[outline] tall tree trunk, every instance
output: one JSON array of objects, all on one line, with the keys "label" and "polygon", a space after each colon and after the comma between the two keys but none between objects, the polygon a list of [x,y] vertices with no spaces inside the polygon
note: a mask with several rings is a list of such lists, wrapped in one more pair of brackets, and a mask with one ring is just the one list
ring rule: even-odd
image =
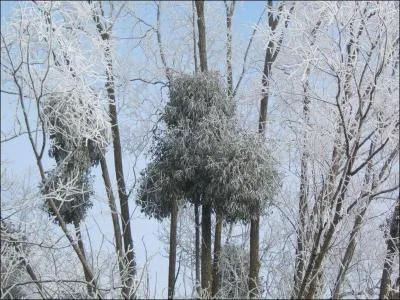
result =
[{"label": "tall tree trunk", "polygon": [[[196,292],[199,297],[201,289],[200,282],[200,230],[199,207],[199,199],[196,199],[194,207],[195,225],[195,278]],[[196,42],[197,41],[196,36],[196,26],[195,15],[196,13],[195,2],[196,1],[192,0],[192,12],[193,34],[193,56],[194,60],[195,72],[196,74],[198,71],[198,62]]]},{"label": "tall tree trunk", "polygon": [[207,72],[208,70],[207,61],[206,40],[205,22],[204,11],[204,1],[202,0],[197,0],[199,1],[195,1],[197,14],[198,33],[199,37],[198,44],[200,60],[200,68],[201,72]]},{"label": "tall tree trunk", "polygon": [[[251,219],[250,228],[250,256],[249,277],[248,281],[249,293],[250,298],[257,298],[259,295],[259,280],[258,276],[259,272],[259,232],[260,214]],[[259,126],[258,129],[259,134],[264,136],[266,131],[267,111],[268,107],[269,91],[269,80],[270,72],[272,64],[272,51],[268,46],[266,53],[263,76],[262,81],[263,88],[262,93],[262,98],[260,104]]]},{"label": "tall tree trunk", "polygon": [[[80,222],[78,221],[74,221],[73,223],[74,225],[76,238],[78,243],[78,245],[84,258],[87,260],[86,253],[85,255],[85,250],[83,242],[81,235],[80,226]],[[86,282],[87,282],[87,288],[88,294],[91,298],[93,297],[93,293],[92,284],[90,276],[85,269],[83,269]]]},{"label": "tall tree trunk", "polygon": [[195,264],[196,284],[196,290],[198,295],[200,295],[201,288],[200,281],[200,228],[199,209],[199,205],[196,203],[194,207],[195,217]]},{"label": "tall tree trunk", "polygon": [[211,245],[211,204],[202,204],[202,235],[201,268],[201,284],[202,292],[209,296],[211,291],[212,271]]},{"label": "tall tree trunk", "polygon": [[193,38],[193,55],[194,61],[195,73],[199,72],[198,71],[198,59],[197,55],[196,38],[196,30],[195,11],[195,0],[192,0],[192,18],[193,30],[192,34]]},{"label": "tall tree trunk", "polygon": [[[209,295],[211,291],[212,271],[211,244],[211,204],[202,204],[202,225],[201,229],[202,233],[201,254],[201,283],[202,293]],[[200,64],[200,68],[201,72],[208,72],[207,62],[206,39],[205,23],[204,10],[204,0],[200,0],[195,2],[196,10],[197,14],[198,36],[198,44]]]},{"label": "tall tree trunk", "polygon": [[380,287],[380,292],[379,299],[390,299],[391,277],[393,262],[396,254],[399,250],[400,241],[399,243],[400,233],[400,222],[399,209],[400,197],[399,195],[395,209],[391,218],[390,231],[388,234],[386,242],[387,246],[386,255],[383,268]]},{"label": "tall tree trunk", "polygon": [[226,0],[223,2],[225,3],[226,13],[226,27],[227,31],[226,32],[227,38],[226,51],[227,83],[228,97],[231,98],[233,97],[233,89],[232,62],[232,19],[234,11],[235,3],[233,0],[230,6],[228,5]]},{"label": "tall tree trunk", "polygon": [[255,219],[251,219],[250,230],[250,258],[249,277],[248,282],[249,294],[250,298],[257,298],[259,295],[259,283],[258,279],[259,265],[259,225],[260,217],[258,214]]},{"label": "tall tree trunk", "polygon": [[[111,125],[114,153],[114,161],[118,192],[120,203],[122,226],[122,230],[125,254],[127,258],[129,266],[129,277],[128,282],[130,290],[129,297],[134,297],[133,292],[133,279],[136,273],[136,266],[133,241],[131,232],[129,207],[123,170],[122,153],[117,114],[113,70],[113,66],[109,30],[100,21],[99,14],[94,13],[93,17],[100,36],[105,43],[104,48],[104,53],[107,65],[106,72],[107,80],[105,86],[107,91],[109,103],[109,114],[111,121]],[[101,14],[104,18],[104,10],[100,7]]]},{"label": "tall tree trunk", "polygon": [[[232,98],[233,94],[232,69],[232,33],[231,29],[233,12],[234,12],[235,1],[232,2],[230,7],[225,0],[224,2],[226,9],[226,16],[227,38],[226,66],[227,78],[227,93],[229,98]],[[215,233],[214,246],[213,274],[212,275],[212,297],[216,296],[220,288],[220,278],[219,263],[221,248],[222,240],[222,216],[216,215]]]},{"label": "tall tree trunk", "polygon": [[213,264],[212,285],[212,297],[216,296],[219,290],[220,286],[220,278],[219,265],[219,261],[221,249],[222,227],[222,218],[221,216],[216,214],[215,234],[214,245],[214,257]]},{"label": "tall tree trunk", "polygon": [[118,263],[121,280],[123,284],[122,293],[122,298],[129,298],[129,290],[124,273],[124,263],[128,266],[122,245],[122,237],[115,198],[113,193],[110,179],[107,164],[104,155],[102,155],[100,161],[102,171],[102,175],[105,187],[112,219],[114,233],[115,245],[115,250],[117,254]]},{"label": "tall tree trunk", "polygon": [[170,232],[170,236],[169,259],[169,263],[168,286],[168,299],[173,299],[174,295],[175,277],[176,260],[177,238],[177,223],[178,209],[178,205],[176,199],[172,199],[171,208]]},{"label": "tall tree trunk", "polygon": [[[280,47],[282,43],[284,35],[285,34],[281,33],[279,40],[275,42],[272,38],[267,46],[266,50],[263,73],[262,80],[262,97],[260,103],[260,110],[258,131],[260,135],[265,136],[266,130],[267,115],[269,96],[269,84],[272,66],[280,51]],[[259,291],[258,284],[259,280],[258,276],[259,272],[259,233],[260,215],[258,214],[251,219],[250,228],[250,260],[248,284],[250,297],[254,298],[259,296]],[[274,17],[273,10],[273,1],[268,1],[268,25],[273,33],[275,33],[277,26],[282,19],[282,14],[281,14],[284,2],[280,2],[277,16]],[[284,27],[287,28],[290,14],[288,14],[284,20]],[[292,6],[289,13],[293,12],[294,6]]]}]

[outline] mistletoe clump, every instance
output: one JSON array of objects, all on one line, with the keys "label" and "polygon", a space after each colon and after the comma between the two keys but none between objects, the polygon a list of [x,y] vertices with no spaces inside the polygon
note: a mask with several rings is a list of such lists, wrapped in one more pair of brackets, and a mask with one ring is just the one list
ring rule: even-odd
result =
[{"label": "mistletoe clump", "polygon": [[217,74],[205,74],[201,73],[194,75],[182,75],[172,78],[170,84],[170,99],[165,108],[163,118],[167,128],[157,133],[151,152],[154,159],[143,172],[137,201],[147,215],[154,216],[161,218],[170,215],[171,201],[186,199],[193,203],[197,201],[211,201],[211,199],[199,197],[209,183],[209,178],[206,173],[206,165],[207,157],[215,151],[216,143],[222,139],[228,123],[234,112],[234,105],[228,99]]},{"label": "mistletoe clump", "polygon": [[247,222],[261,211],[263,211],[271,201],[279,182],[279,177],[276,171],[274,162],[266,145],[264,140],[256,133],[247,133],[242,130],[231,129],[226,135],[220,145],[216,147],[214,155],[209,157],[206,164],[207,168],[207,173],[211,183],[207,187],[206,193],[214,199],[213,206],[216,212],[230,222],[242,221]]},{"label": "mistletoe clump", "polygon": [[[57,170],[52,170],[54,171],[47,172],[48,178],[47,182],[41,187],[42,193],[46,195],[46,199],[52,199],[57,207],[64,221],[68,224],[79,224],[79,222],[85,218],[88,209],[92,207],[93,205],[89,198],[93,195],[92,184],[92,178],[89,170],[82,172],[72,172],[68,175],[62,174],[57,174]],[[56,215],[50,208],[46,202],[45,207],[51,217]],[[74,177],[69,177],[70,174]]]},{"label": "mistletoe clump", "polygon": [[[94,100],[82,101],[77,94],[69,93],[63,98],[54,95],[48,98],[43,107],[43,114],[52,145],[49,151],[49,156],[55,159],[57,166],[54,170],[47,172],[47,181],[41,185],[41,190],[47,199],[52,198],[65,222],[78,224],[85,216],[87,211],[92,205],[89,197],[93,194],[90,173],[90,167],[98,165],[107,143],[107,119],[102,118],[102,113]],[[45,206],[50,215],[55,215],[46,202]]]},{"label": "mistletoe clump", "polygon": [[270,202],[277,180],[270,154],[263,140],[256,133],[250,134],[238,129],[234,118],[235,106],[229,98],[217,74],[213,73],[209,74],[200,73],[195,75],[183,75],[172,78],[170,85],[170,100],[165,107],[164,120],[167,128],[158,132],[151,152],[154,159],[143,172],[137,201],[147,215],[160,219],[168,216],[171,208],[171,201],[185,199],[194,204],[209,205],[229,222],[248,221]]}]

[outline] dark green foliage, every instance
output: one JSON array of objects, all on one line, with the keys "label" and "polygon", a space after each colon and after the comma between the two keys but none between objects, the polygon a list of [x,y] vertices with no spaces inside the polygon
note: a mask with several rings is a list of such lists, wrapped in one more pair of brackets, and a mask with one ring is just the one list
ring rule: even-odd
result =
[{"label": "dark green foliage", "polygon": [[[74,223],[76,224],[83,220],[86,215],[87,210],[93,205],[89,198],[93,195],[92,186],[92,179],[88,171],[76,174],[76,178],[70,178],[65,175],[58,175],[53,171],[47,173],[49,179],[46,184],[46,186],[42,186],[42,192],[52,199],[58,208],[65,222],[70,224]],[[55,216],[55,213],[46,204],[45,206],[50,216]]]},{"label": "dark green foliage", "polygon": [[207,164],[207,175],[210,179],[211,184],[207,186],[206,193],[214,200],[213,204],[214,208],[226,221],[231,222],[243,221],[248,222],[251,218],[264,209],[271,201],[278,183],[278,177],[274,167],[273,161],[263,139],[256,133],[247,133],[233,129],[231,129],[226,135],[213,154],[208,159]]},{"label": "dark green foliage", "polygon": [[[160,219],[170,215],[170,199],[188,199],[192,202],[199,197],[209,183],[204,163],[207,157],[213,154],[216,142],[223,137],[226,126],[234,111],[234,105],[226,98],[226,92],[222,87],[220,80],[216,74],[179,75],[170,80],[170,100],[165,109],[164,120],[167,126],[166,130],[159,132],[155,137],[155,142],[152,149],[153,160],[142,174],[137,203],[142,206],[142,211],[149,215]],[[203,203],[212,199],[202,197]]]},{"label": "dark green foliage", "polygon": [[[63,101],[62,99],[52,98],[49,105],[44,110],[49,127],[50,139],[52,143],[49,152],[49,156],[55,159],[57,166],[54,170],[47,172],[47,179],[46,183],[41,185],[41,189],[42,193],[53,200],[58,208],[66,223],[73,223],[78,224],[85,216],[87,211],[92,205],[90,198],[93,194],[92,187],[92,180],[90,174],[90,168],[94,166],[98,165],[102,154],[102,150],[94,140],[88,139],[83,139],[74,133],[75,128],[69,123],[74,122],[82,122],[86,127],[85,115],[89,113],[82,110],[71,108],[71,115],[78,120],[65,118],[53,108],[60,105],[58,101]],[[46,202],[45,207],[50,215],[55,215]]]},{"label": "dark green foliage", "polygon": [[149,163],[146,169],[142,174],[139,191],[137,199],[137,203],[141,206],[141,212],[142,212],[149,216],[160,220],[170,215],[172,199],[180,199],[183,195],[178,186],[177,180],[174,180],[173,170],[168,168],[167,163],[161,161]]},{"label": "dark green foliage", "polygon": [[194,75],[183,75],[173,77],[170,83],[170,100],[165,109],[164,119],[168,128],[179,127],[189,129],[195,129],[198,124],[205,121],[209,117],[213,116],[223,121],[234,116],[234,105],[226,96],[226,92],[220,79],[216,73],[199,73]]},{"label": "dark green foliage", "polygon": [[219,212],[228,222],[247,221],[262,210],[271,198],[276,184],[276,176],[269,152],[264,142],[256,133],[249,134],[237,129],[234,118],[234,104],[227,96],[217,75],[200,73],[195,75],[183,75],[172,79],[170,83],[170,101],[166,106],[164,116],[166,129],[157,133],[152,150],[153,160],[143,172],[137,201],[147,215],[161,219],[169,215],[171,199],[186,199],[193,203],[197,201],[202,205],[210,203],[213,210]]}]

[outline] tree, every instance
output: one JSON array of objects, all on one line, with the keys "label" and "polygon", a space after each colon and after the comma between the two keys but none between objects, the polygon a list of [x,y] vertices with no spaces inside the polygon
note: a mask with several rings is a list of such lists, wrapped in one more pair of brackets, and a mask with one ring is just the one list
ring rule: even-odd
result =
[{"label": "tree", "polygon": [[219,273],[221,284],[220,291],[220,295],[223,295],[224,298],[246,298],[248,294],[247,280],[248,274],[249,263],[248,259],[249,259],[248,253],[243,249],[239,246],[227,244],[222,247],[221,252],[219,263],[219,267],[220,273]]},{"label": "tree", "polygon": [[128,199],[123,169],[121,144],[120,137],[117,114],[114,80],[112,54],[112,48],[110,40],[110,35],[112,31],[112,24],[107,24],[107,22],[103,22],[105,15],[101,2],[97,5],[93,4],[91,8],[92,10],[92,16],[98,32],[104,44],[103,45],[104,57],[106,64],[106,72],[107,80],[105,83],[105,87],[107,91],[109,106],[109,115],[111,126],[114,154],[114,163],[117,182],[121,213],[123,243],[128,267],[128,276],[126,282],[127,289],[123,291],[125,297],[129,298],[134,297],[133,279],[136,273],[136,265],[133,242],[130,223],[130,217]]},{"label": "tree", "polygon": [[[151,212],[161,216],[169,213],[175,204],[171,203],[180,199],[176,195],[187,198],[194,203],[205,205],[208,213],[203,216],[210,222],[203,222],[203,237],[206,241],[205,247],[211,251],[211,199],[204,200],[206,186],[209,182],[205,165],[207,155],[212,155],[213,151],[221,137],[228,117],[232,114],[233,107],[224,96],[224,92],[221,88],[218,77],[211,75],[200,74],[192,76],[183,76],[173,78],[170,83],[170,100],[165,109],[164,119],[167,126],[167,131],[163,137],[158,137],[158,144],[155,150],[157,169],[152,175],[159,173],[160,181],[154,188],[150,185],[156,192],[155,196],[150,198],[150,202],[158,202],[158,206],[153,203],[143,210]],[[202,261],[204,273],[208,265],[211,273],[211,261],[205,257],[206,251],[203,251]],[[178,191],[172,193],[167,191],[169,186],[174,186]],[[156,189],[161,183],[168,188]],[[205,283],[203,279],[202,288],[206,289]],[[164,197],[169,195],[170,199],[165,201]],[[209,277],[207,287],[212,283]],[[177,234],[171,232],[171,238]],[[177,222],[172,219],[170,224]],[[140,197],[146,200],[146,195]],[[165,211],[159,208],[168,208]],[[177,244],[171,239],[172,244]],[[202,278],[206,278],[205,272]],[[145,180],[144,186],[148,185]],[[170,280],[174,279],[171,274]],[[177,227],[171,225],[172,229]],[[147,204],[142,200],[143,205]]]},{"label": "tree", "polygon": [[[323,140],[315,137],[314,131],[317,112],[313,110],[326,105],[326,120],[332,120],[335,127],[329,143],[330,157],[322,158],[322,151],[309,146],[310,141],[305,148],[308,158],[302,157],[301,198],[299,212],[298,232],[303,236],[300,240],[305,241],[297,258],[305,262],[303,271],[298,259],[296,269],[300,282],[296,281],[295,290],[299,287],[299,293],[293,293],[296,298],[310,298],[320,296],[324,285],[325,260],[332,250],[341,257],[340,266],[334,289],[334,298],[339,297],[341,287],[355,250],[356,237],[363,222],[364,216],[369,205],[383,194],[395,191],[396,179],[390,183],[386,181],[390,166],[393,166],[393,159],[397,154],[397,139],[392,136],[397,130],[397,119],[390,120],[382,115],[392,115],[382,107],[380,100],[392,98],[393,89],[384,87],[395,79],[390,77],[396,68],[393,54],[398,45],[397,33],[385,30],[380,34],[371,29],[376,25],[386,29],[392,18],[376,19],[376,12],[386,11],[390,16],[393,7],[365,4],[361,5],[317,6],[321,14],[321,20],[307,20],[309,43],[302,54],[312,58],[311,62],[304,61],[303,78],[301,95],[307,100],[307,115],[304,111],[304,131],[308,141],[318,140],[320,144]],[[334,85],[334,89],[325,95],[331,100],[323,105],[321,101],[323,92],[318,91],[318,86],[309,83],[310,65],[312,77],[324,73]],[[354,219],[354,224],[350,232],[346,231],[349,236],[349,243],[343,254],[333,247],[333,241],[344,234],[342,222],[348,221],[350,217]],[[334,29],[340,35],[329,41],[338,40],[334,47],[321,33]],[[332,51],[329,57],[319,51],[314,45],[332,45]],[[343,14],[332,23],[325,18],[333,12]],[[316,164],[316,160],[329,161],[329,167],[325,168]],[[380,85],[386,91],[382,95],[375,89]],[[319,127],[318,131],[330,126],[326,124]],[[359,188],[355,188],[354,182],[359,182]],[[385,76],[387,81],[383,82],[381,76]],[[307,172],[306,163],[311,167]],[[351,26],[343,27],[345,23]],[[380,51],[386,55],[379,55]],[[368,68],[373,64],[374,68]]]},{"label": "tree", "polygon": [[[220,88],[217,78],[209,75],[200,74],[192,76],[184,76],[172,79],[170,89],[170,101],[166,107],[164,117],[167,127],[166,132],[162,137],[158,137],[155,151],[155,160],[146,171],[147,175],[141,186],[140,202],[143,211],[158,218],[162,218],[168,215],[174,207],[174,202],[185,198],[192,202],[199,201],[210,208],[209,214],[203,216],[203,221],[211,218],[211,210],[229,222],[248,221],[265,206],[273,193],[276,178],[268,150],[258,136],[244,133],[234,127],[231,119],[234,105]],[[202,239],[209,242],[206,246],[211,246],[211,222],[203,222]],[[174,240],[175,232],[171,231],[171,247],[177,244]],[[206,267],[208,261],[203,252],[202,265]],[[204,279],[202,289],[206,290],[210,287]],[[176,229],[176,225],[171,225],[171,229]],[[171,220],[171,224],[177,221]]]},{"label": "tree", "polygon": [[26,292],[23,287],[18,286],[20,279],[24,277],[24,268],[34,282],[36,281],[37,290],[42,297],[44,297],[42,285],[38,280],[36,273],[30,264],[27,258],[29,250],[24,244],[18,241],[24,239],[23,235],[15,230],[8,224],[5,221],[1,220],[1,255],[2,259],[1,264],[1,290],[2,298],[7,299],[14,299],[26,297]]},{"label": "tree", "polygon": [[[399,263],[395,238],[390,229],[398,201],[399,109],[398,2],[306,2],[292,10],[293,2],[175,2],[42,2],[2,3],[1,64],[1,149],[2,293],[23,291],[26,298],[85,298],[89,286],[95,298],[163,298],[168,294],[169,298],[200,297],[323,298],[397,298],[399,281],[396,273]],[[148,233],[157,227],[157,219],[162,220],[160,243],[169,243],[169,274],[156,236]],[[219,91],[212,95],[200,90],[199,84]],[[138,210],[129,202],[133,197],[143,204]],[[183,98],[171,105],[173,90]],[[144,233],[143,246],[133,244]],[[152,219],[141,218],[140,209]],[[200,257],[200,245],[203,249],[203,262]],[[248,11],[261,11],[258,16]],[[143,176],[136,177],[144,167]]]},{"label": "tree", "polygon": [[[294,9],[294,5],[291,6],[288,12],[284,15],[283,10],[286,5],[282,1],[277,10],[276,16],[274,16],[274,12],[273,1],[268,1],[268,26],[270,30],[271,37],[267,45],[266,49],[262,79],[262,97],[260,103],[260,107],[258,127],[259,134],[265,137],[267,121],[267,115],[269,96],[269,88],[271,77],[272,66],[276,59],[280,51],[283,41],[285,35],[284,31],[288,26],[290,15]],[[259,231],[260,217],[259,215],[251,219],[250,236],[250,253],[249,280],[248,284],[250,297],[252,298],[260,296],[258,288],[259,284]],[[277,27],[281,23],[284,27],[278,38]]]},{"label": "tree", "polygon": [[[390,280],[393,264],[395,253],[399,254],[400,244],[400,236],[399,207],[399,202],[397,202],[394,210],[390,220],[388,220],[389,230],[386,230],[385,235],[387,247],[383,270],[382,275],[380,287],[380,299],[395,299],[395,297],[392,297],[390,292],[391,286],[391,278]],[[398,276],[397,278],[397,282],[399,281]],[[396,284],[398,289],[398,282]]]}]

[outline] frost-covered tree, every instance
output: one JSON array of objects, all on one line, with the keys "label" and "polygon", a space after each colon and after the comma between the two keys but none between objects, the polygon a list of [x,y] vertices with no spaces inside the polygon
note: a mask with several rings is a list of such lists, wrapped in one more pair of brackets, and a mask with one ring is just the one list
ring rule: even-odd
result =
[{"label": "frost-covered tree", "polygon": [[238,298],[243,299],[248,296],[248,289],[247,282],[249,263],[249,257],[248,252],[243,249],[239,246],[231,244],[225,244],[221,249],[221,253],[219,263],[219,270],[220,282],[221,284],[219,293],[217,295],[218,298]]},{"label": "frost-covered tree", "polygon": [[[191,203],[201,203],[207,212],[202,215],[210,222],[202,222],[207,229],[203,231],[203,238],[209,242],[204,243],[209,251],[208,259],[206,264],[204,257],[206,251],[203,251],[203,270],[208,268],[211,276],[211,216],[212,198],[206,195],[206,188],[210,183],[210,179],[207,175],[207,157],[214,153],[219,141],[223,138],[229,120],[233,115],[233,104],[228,101],[217,74],[198,74],[177,76],[170,81],[170,100],[165,109],[164,120],[166,124],[166,130],[156,140],[156,144],[153,151],[155,162],[147,171],[147,178],[141,186],[155,187],[156,193],[151,193],[151,189],[146,190],[140,195],[143,211],[161,217],[168,215],[171,211],[174,202],[182,198],[189,199]],[[152,196],[150,202],[148,195],[149,190]],[[168,200],[166,196],[171,196]]]},{"label": "frost-covered tree", "polygon": [[[202,253],[202,289],[210,288],[211,274],[207,277],[206,270],[211,272],[211,215],[213,210],[228,222],[250,221],[272,197],[276,179],[270,155],[262,140],[255,134],[247,134],[238,129],[234,121],[234,104],[227,96],[217,75],[200,73],[195,75],[184,75],[173,79],[170,84],[170,102],[166,105],[164,117],[166,125],[165,132],[156,138],[156,145],[153,150],[154,160],[145,171],[139,195],[139,203],[146,214],[160,219],[169,215],[174,207],[174,202],[185,199],[194,204],[201,204],[203,208],[202,223],[203,248]],[[176,233],[171,232],[171,237]]]},{"label": "frost-covered tree", "polygon": [[1,265],[0,263],[1,271],[1,299],[20,299],[26,296],[26,292],[23,286],[19,286],[18,284],[25,275],[25,266],[29,266],[26,259],[27,250],[25,245],[18,241],[23,240],[23,236],[14,229],[10,228],[10,225],[2,220],[1,225]]},{"label": "frost-covered tree", "polygon": [[[55,159],[57,166],[54,170],[48,172],[48,180],[42,188],[43,192],[48,194],[57,193],[61,186],[70,184],[73,191],[64,189],[59,196],[60,199],[53,197],[66,223],[72,223],[78,228],[86,213],[87,209],[92,206],[90,199],[92,193],[90,173],[90,168],[99,164],[100,159],[104,152],[106,137],[106,130],[98,137],[91,136],[89,131],[92,125],[101,126],[100,121],[97,117],[103,113],[92,101],[83,101],[78,98],[80,94],[70,94],[63,97],[51,95],[43,105],[43,115],[51,142],[51,146],[49,152],[49,156]],[[49,207],[49,214],[54,214]],[[90,95],[84,95],[83,96],[90,97]]]}]

